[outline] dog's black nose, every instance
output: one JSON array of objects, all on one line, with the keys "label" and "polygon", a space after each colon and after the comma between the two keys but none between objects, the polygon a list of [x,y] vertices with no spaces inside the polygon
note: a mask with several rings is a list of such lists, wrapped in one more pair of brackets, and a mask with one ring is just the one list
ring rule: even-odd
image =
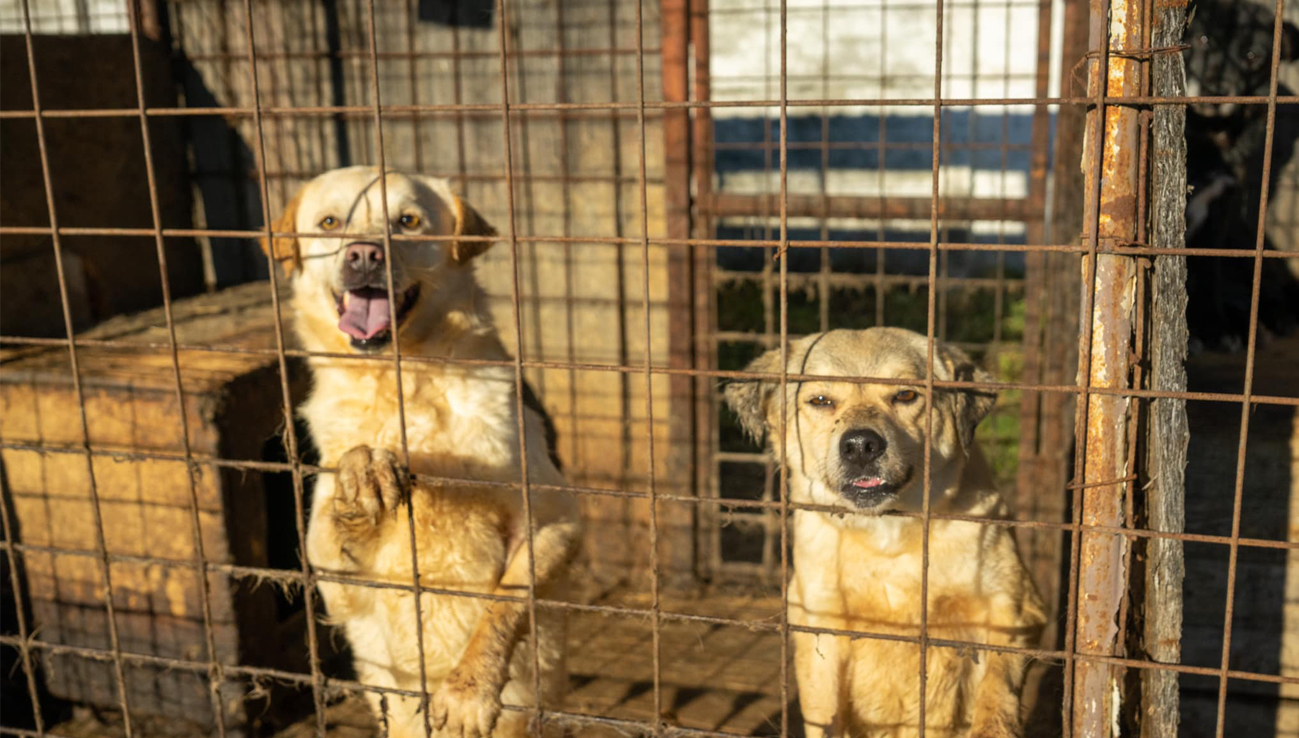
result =
[{"label": "dog's black nose", "polygon": [[376,270],[382,266],[384,258],[383,251],[379,245],[370,243],[352,243],[345,249],[345,262],[349,268],[362,272],[368,272]]},{"label": "dog's black nose", "polygon": [[887,448],[887,443],[883,437],[874,430],[866,429],[854,429],[843,434],[840,441],[840,455],[843,462],[852,467],[863,467],[881,456]]}]

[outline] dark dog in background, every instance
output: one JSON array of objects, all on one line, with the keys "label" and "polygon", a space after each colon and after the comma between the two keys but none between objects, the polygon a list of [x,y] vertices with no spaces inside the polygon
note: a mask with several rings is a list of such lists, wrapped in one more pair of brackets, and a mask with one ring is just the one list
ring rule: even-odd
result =
[{"label": "dark dog in background", "polygon": [[[1186,121],[1188,197],[1186,243],[1189,248],[1254,250],[1256,243],[1265,169],[1267,105],[1200,104],[1189,107]],[[1188,27],[1186,63],[1190,93],[1200,95],[1231,96],[1265,96],[1269,94],[1275,20],[1270,8],[1243,0],[1214,0],[1197,4]],[[1247,345],[1255,260],[1235,257],[1192,257],[1188,259],[1188,320],[1193,354],[1202,351],[1240,351]],[[1281,259],[1263,259],[1259,311],[1260,338],[1289,334],[1299,323],[1299,281]],[[1299,107],[1277,105],[1268,180],[1268,200],[1276,194],[1282,171],[1292,157],[1299,137]],[[1299,57],[1299,28],[1288,22],[1283,26],[1280,54],[1283,64]],[[1277,93],[1282,96],[1295,94],[1281,83]],[[1272,249],[1271,240],[1265,238],[1264,249]]]}]

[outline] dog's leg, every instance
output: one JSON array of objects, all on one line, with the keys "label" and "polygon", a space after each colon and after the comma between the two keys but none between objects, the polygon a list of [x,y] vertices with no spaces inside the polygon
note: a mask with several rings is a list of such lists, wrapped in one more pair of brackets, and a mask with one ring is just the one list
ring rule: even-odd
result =
[{"label": "dog's leg", "polygon": [[[987,667],[982,678],[975,687],[972,706],[970,738],[1022,738],[1021,698],[1028,662],[1027,657],[1015,653],[985,652],[980,656],[987,659]],[[997,625],[986,630],[986,642],[991,645],[1025,648],[1036,645],[1045,616],[1035,592],[1023,589],[1022,583],[1030,581],[1026,572],[1019,568],[1015,580],[1021,584],[1016,593],[992,598],[989,622]]]},{"label": "dog's leg", "polygon": [[[848,637],[826,634],[796,633],[792,636],[794,642],[796,679],[798,684],[799,702],[803,717],[806,738],[836,738],[847,735],[846,727],[849,709],[844,699],[846,668],[851,646]],[[816,627],[828,627],[818,623]]]},{"label": "dog's leg", "polygon": [[[526,624],[527,602],[495,599],[485,610],[459,662],[444,681],[433,698],[431,715],[434,727],[452,738],[484,738],[491,735],[501,710],[501,692],[508,678],[508,667],[514,648]],[[568,561],[575,549],[579,534],[579,524],[570,520],[548,524],[535,531],[532,548],[535,554],[535,567],[530,566],[527,543],[518,544],[493,594],[517,598],[526,597],[529,580],[534,570],[538,587],[551,580]]]},{"label": "dog's leg", "polygon": [[[348,451],[338,460],[338,474],[319,478],[317,485],[316,496],[308,533],[307,548],[308,561],[317,569],[338,572],[357,572],[369,570],[375,547],[383,538],[385,528],[396,518],[395,512],[403,499],[408,477],[391,452],[362,445]],[[319,586],[334,617],[344,617],[349,608],[347,604],[351,596],[363,596],[359,589],[369,593],[368,589],[335,583],[320,582]]]},{"label": "dog's leg", "polygon": [[[798,633],[792,635],[795,651],[795,669],[806,738],[836,738],[847,735],[847,724],[850,718],[850,708],[846,699],[847,665],[851,657],[852,644],[848,637],[824,633]],[[821,572],[798,571],[790,585],[794,595],[790,603],[788,618],[793,625],[846,631],[848,625],[843,616],[843,597],[835,583]]]},{"label": "dog's leg", "polygon": [[[789,584],[788,621],[794,625],[843,631],[851,629],[846,617],[844,593],[839,583],[838,532],[818,513],[799,511],[794,514],[795,573]],[[806,738],[836,738],[849,735],[849,726],[852,718],[847,686],[848,665],[852,657],[852,644],[849,637],[823,633],[798,633],[792,635],[795,651],[795,670]]]},{"label": "dog's leg", "polygon": [[[1000,547],[999,558],[1013,565],[987,569],[988,578],[980,584],[984,591],[1000,593],[990,599],[985,642],[993,646],[1028,648],[1037,646],[1047,617],[1043,604],[1015,548],[1014,537],[1004,530],[993,540]],[[1021,697],[1029,662],[1026,656],[1014,653],[982,652],[979,657],[988,659],[982,679],[975,686],[970,714],[971,728],[968,734],[969,738],[1020,738],[1023,734],[1021,707]]]},{"label": "dog's leg", "polygon": [[987,670],[975,690],[972,720],[969,738],[1022,738],[1022,719],[1020,713],[1020,700],[1026,667],[1026,657],[1017,654],[985,652],[982,656],[988,659]]}]

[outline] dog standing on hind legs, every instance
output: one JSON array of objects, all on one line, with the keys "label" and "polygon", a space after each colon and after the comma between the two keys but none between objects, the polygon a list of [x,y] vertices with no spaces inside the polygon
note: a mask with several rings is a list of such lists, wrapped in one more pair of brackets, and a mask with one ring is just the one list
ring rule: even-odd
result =
[{"label": "dog standing on hind legs", "polygon": [[[417,698],[388,694],[386,717],[376,692],[366,696],[393,738],[425,736],[426,725],[446,738],[510,738],[532,734],[530,710],[502,710],[502,703],[522,707],[559,705],[566,685],[564,611],[538,608],[535,630],[530,628],[526,598],[534,574],[537,597],[562,597],[580,534],[577,501],[564,490],[531,490],[529,521],[519,486],[522,468],[514,368],[507,366],[403,361],[401,374],[402,404],[400,410],[391,344],[398,341],[404,357],[510,360],[491,322],[484,294],[474,277],[472,260],[486,249],[496,232],[441,179],[388,172],[382,185],[376,167],[353,167],[328,172],[305,184],[274,223],[276,233],[320,233],[315,237],[277,237],[263,246],[288,276],[296,332],[303,349],[358,358],[310,357],[313,389],[301,409],[325,466],[338,472],[319,476],[314,490],[306,555],[317,572],[410,587],[415,582],[410,530],[413,526],[421,586],[512,599],[421,593],[418,623],[413,591],[334,581],[318,582],[329,617],[346,634],[362,684],[420,692],[422,670],[432,696],[427,716]],[[562,486],[564,478],[548,453],[545,418],[530,406],[524,415],[529,481]],[[388,228],[408,238],[391,240],[392,302],[382,233]],[[411,481],[411,474],[490,484]],[[420,235],[463,237],[421,242]],[[382,194],[386,189],[389,224],[385,224]],[[403,460],[402,408],[407,458]]]},{"label": "dog standing on hind legs", "polygon": [[[788,374],[897,379],[901,385],[824,380],[790,381],[782,390],[778,380],[738,380],[726,387],[725,398],[747,431],[759,439],[766,433],[773,457],[786,456],[790,501],[811,507],[792,511],[793,572],[789,587],[788,621],[796,626],[914,638],[920,635],[923,525],[919,518],[883,515],[890,511],[918,512],[922,509],[926,420],[931,404],[926,392],[927,338],[893,327],[815,334],[793,342],[786,353]],[[1011,529],[989,523],[938,519],[930,521],[926,627],[930,638],[1026,648],[1035,646],[1046,619],[1044,606],[1020,558]],[[799,697],[808,738],[909,738],[919,733],[920,647],[913,642],[796,631],[792,636]],[[925,735],[934,738],[1022,738],[1020,699],[1028,658],[1012,653],[929,645],[926,658]],[[1009,516],[974,438],[975,425],[993,408],[995,397],[983,390],[934,390],[930,434],[930,510],[996,519]],[[989,381],[962,352],[940,342],[935,346],[932,376],[941,381]],[[760,355],[745,371],[768,374],[781,373],[780,349]]]}]

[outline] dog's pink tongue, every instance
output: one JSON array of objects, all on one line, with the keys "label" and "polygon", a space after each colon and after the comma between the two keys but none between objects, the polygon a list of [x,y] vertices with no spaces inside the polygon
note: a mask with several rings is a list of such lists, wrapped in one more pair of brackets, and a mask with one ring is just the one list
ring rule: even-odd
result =
[{"label": "dog's pink tongue", "polygon": [[391,327],[391,314],[390,303],[386,290],[374,288],[363,288],[350,291],[347,297],[345,310],[340,317],[338,328],[356,339],[369,339]]}]

